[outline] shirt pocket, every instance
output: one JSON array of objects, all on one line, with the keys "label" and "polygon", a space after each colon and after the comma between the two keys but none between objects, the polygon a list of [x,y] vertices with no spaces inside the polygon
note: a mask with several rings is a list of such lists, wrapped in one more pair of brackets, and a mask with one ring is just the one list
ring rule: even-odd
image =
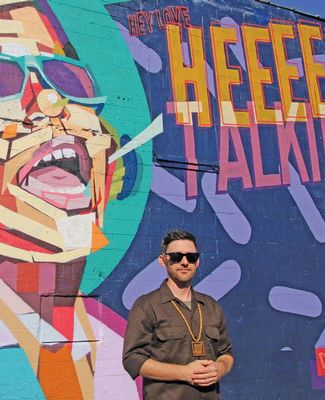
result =
[{"label": "shirt pocket", "polygon": [[164,327],[156,330],[156,334],[157,340],[154,347],[155,349],[152,355],[159,361],[180,364],[186,364],[188,359],[188,350],[186,344],[186,333],[183,328],[179,327]]},{"label": "shirt pocket", "polygon": [[218,328],[213,326],[209,326],[205,328],[205,335],[207,340],[208,346],[208,352],[211,357],[215,360],[218,356],[219,354],[218,347],[220,343],[220,333]]}]

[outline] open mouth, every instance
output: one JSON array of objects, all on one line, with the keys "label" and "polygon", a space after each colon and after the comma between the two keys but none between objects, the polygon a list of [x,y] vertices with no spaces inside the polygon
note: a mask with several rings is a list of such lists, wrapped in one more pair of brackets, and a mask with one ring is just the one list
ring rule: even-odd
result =
[{"label": "open mouth", "polygon": [[69,135],[57,137],[40,147],[34,154],[32,159],[19,171],[18,184],[22,188],[53,205],[61,209],[70,210],[84,209],[89,207],[91,198],[89,189],[90,171],[90,158],[84,146],[76,137]]}]

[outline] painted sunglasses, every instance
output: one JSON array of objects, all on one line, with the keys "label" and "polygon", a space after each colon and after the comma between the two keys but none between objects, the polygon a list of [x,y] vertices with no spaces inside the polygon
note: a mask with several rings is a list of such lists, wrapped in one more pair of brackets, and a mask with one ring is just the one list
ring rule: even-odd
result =
[{"label": "painted sunglasses", "polygon": [[165,255],[169,256],[169,260],[173,263],[180,263],[184,256],[185,256],[188,262],[191,263],[196,263],[199,258],[200,254],[196,252],[180,253],[182,252],[172,252],[170,253],[165,253]]},{"label": "painted sunglasses", "polygon": [[48,56],[33,56],[29,55],[16,57],[3,54],[0,54],[0,101],[7,101],[21,98],[23,92],[26,86],[30,72],[36,72],[41,83],[44,88],[53,88],[62,96],[74,102],[92,106],[96,106],[104,104],[106,100],[106,96],[98,97],[95,96],[94,82],[84,64],[76,60],[58,55]]}]

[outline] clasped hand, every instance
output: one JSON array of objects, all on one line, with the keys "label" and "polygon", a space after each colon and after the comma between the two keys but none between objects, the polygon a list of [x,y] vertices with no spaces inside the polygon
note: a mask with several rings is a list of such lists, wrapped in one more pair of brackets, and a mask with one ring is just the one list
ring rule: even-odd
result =
[{"label": "clasped hand", "polygon": [[218,382],[225,374],[225,365],[221,362],[209,360],[196,360],[186,365],[188,376],[188,382],[193,385],[204,386],[209,386]]}]

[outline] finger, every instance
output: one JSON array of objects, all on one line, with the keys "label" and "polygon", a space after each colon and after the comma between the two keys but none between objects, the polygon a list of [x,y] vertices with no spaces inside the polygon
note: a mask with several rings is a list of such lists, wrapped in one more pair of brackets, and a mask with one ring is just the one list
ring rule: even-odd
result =
[{"label": "finger", "polygon": [[193,380],[195,384],[202,385],[209,385],[218,381],[217,377],[209,377],[211,378],[201,379],[197,379]]},{"label": "finger", "polygon": [[208,366],[212,364],[214,362],[211,360],[200,360],[201,364],[205,366]]},{"label": "finger", "polygon": [[217,381],[217,379],[208,379],[206,380],[202,380],[194,381],[194,384],[200,386],[209,386],[216,383]]},{"label": "finger", "polygon": [[202,379],[206,378],[207,377],[212,377],[220,375],[215,371],[208,371],[206,370],[201,372],[195,373],[193,373],[193,378]]}]

